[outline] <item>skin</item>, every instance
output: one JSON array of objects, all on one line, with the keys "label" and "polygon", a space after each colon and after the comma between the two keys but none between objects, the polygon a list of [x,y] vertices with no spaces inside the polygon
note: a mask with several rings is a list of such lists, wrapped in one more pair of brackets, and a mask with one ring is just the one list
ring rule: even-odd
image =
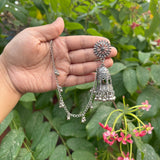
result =
[{"label": "skin", "polygon": [[[64,27],[64,23],[62,18],[59,18],[51,24],[46,25],[37,27],[28,28],[24,30],[14,37],[8,44],[5,48],[3,52],[0,56],[0,85],[1,83],[0,92],[0,123],[14,107],[22,95],[27,92],[44,92],[56,89],[56,85],[54,77],[51,58],[50,51],[50,40],[53,40],[53,48],[55,64],[60,74],[58,77],[59,82],[61,86],[71,86],[84,83],[91,82],[96,78],[94,73],[100,62],[95,60],[97,59],[93,52],[93,48],[95,43],[100,40],[105,40],[109,42],[106,38],[94,36],[73,36],[59,37],[63,31]],[[117,52],[115,48],[112,46],[111,53],[104,62],[106,67],[110,67],[113,63],[111,57],[116,56]]]}]

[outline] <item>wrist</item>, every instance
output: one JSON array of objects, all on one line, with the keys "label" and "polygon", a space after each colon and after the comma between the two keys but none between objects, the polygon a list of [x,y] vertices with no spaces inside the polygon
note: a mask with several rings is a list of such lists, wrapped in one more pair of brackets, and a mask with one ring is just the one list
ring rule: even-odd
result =
[{"label": "wrist", "polygon": [[21,96],[21,95],[15,88],[10,79],[8,74],[7,69],[3,60],[2,55],[0,55],[0,124],[2,121],[9,113],[15,106],[19,100]]},{"label": "wrist", "polygon": [[6,65],[2,55],[0,55],[0,78],[1,76],[0,80],[1,88],[3,84],[4,89],[5,87],[6,89],[6,90],[14,94],[15,95],[19,96],[20,98],[22,96],[20,92],[18,92],[12,83],[12,81],[10,79],[7,68],[7,65]]}]

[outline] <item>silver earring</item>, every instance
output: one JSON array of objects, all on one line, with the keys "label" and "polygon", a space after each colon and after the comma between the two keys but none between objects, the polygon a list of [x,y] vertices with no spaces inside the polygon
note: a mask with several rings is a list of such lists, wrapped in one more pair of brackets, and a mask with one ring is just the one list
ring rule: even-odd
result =
[{"label": "silver earring", "polygon": [[[61,86],[59,85],[58,78],[57,78],[60,74],[56,68],[55,65],[53,53],[53,42],[51,39],[50,44],[50,50],[52,62],[52,66],[54,71],[55,76],[55,80],[59,96],[59,107],[64,109],[67,115],[67,120],[70,120],[71,117],[77,118],[81,117],[81,121],[83,124],[86,120],[85,114],[86,114],[88,110],[93,108],[93,99],[97,100],[108,101],[113,101],[115,100],[114,91],[112,86],[112,82],[111,77],[107,68],[105,67],[104,62],[105,58],[109,55],[111,51],[111,47],[109,43],[105,41],[98,41],[94,46],[94,54],[99,58],[102,63],[97,69],[96,74],[96,78],[94,82],[93,89],[92,87],[90,97],[88,103],[85,108],[82,112],[78,114],[71,114],[64,102],[61,92],[63,92],[63,90]],[[94,97],[95,95],[95,99]]]},{"label": "silver earring", "polygon": [[98,41],[94,46],[94,54],[99,58],[102,63],[97,69],[96,74],[96,84],[97,84],[95,89],[93,90],[92,88],[92,90],[95,95],[95,100],[104,101],[114,101],[116,97],[115,98],[115,93],[113,89],[111,76],[108,69],[105,67],[104,62],[105,58],[111,53],[111,47],[109,43],[107,41],[101,40],[102,41]]}]

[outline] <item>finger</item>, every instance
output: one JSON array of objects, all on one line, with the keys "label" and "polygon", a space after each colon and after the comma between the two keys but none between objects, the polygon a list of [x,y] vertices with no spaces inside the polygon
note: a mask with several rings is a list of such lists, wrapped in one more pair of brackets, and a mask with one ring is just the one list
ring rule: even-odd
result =
[{"label": "finger", "polygon": [[65,87],[72,86],[80,84],[87,83],[94,81],[95,77],[95,74],[93,73],[88,75],[82,76],[78,76],[72,75],[68,76],[68,79],[67,77],[66,81],[64,85]]},{"label": "finger", "polygon": [[53,23],[41,26],[30,28],[32,31],[37,31],[33,33],[36,34],[38,37],[40,41],[49,41],[56,38],[57,37],[63,32],[64,26],[64,22],[62,18],[60,17],[56,19]]},{"label": "finger", "polygon": [[[82,75],[86,75],[95,71],[96,71],[96,70],[99,66],[99,65],[102,63],[98,61],[96,62],[89,62],[77,64],[74,64],[70,65],[70,70],[69,74],[71,75],[75,75],[79,76]],[[109,58],[107,59],[106,59],[104,63],[106,67],[108,67],[112,66],[113,62],[114,61],[110,58]]]},{"label": "finger", "polygon": [[[93,48],[92,49],[90,48],[88,49],[83,49],[72,51],[69,52],[69,54],[70,60],[72,64],[79,63],[89,62],[94,61],[98,58],[97,57],[94,53]],[[117,54],[117,50],[115,49],[117,48],[111,47],[111,52],[109,56],[107,58],[116,56]]]},{"label": "finger", "polygon": [[95,43],[100,40],[104,40],[110,43],[110,42],[107,38],[95,36],[87,36],[81,35],[83,36],[68,36],[64,37],[65,39],[65,41],[69,51],[71,50],[75,50],[89,48],[93,48]]}]

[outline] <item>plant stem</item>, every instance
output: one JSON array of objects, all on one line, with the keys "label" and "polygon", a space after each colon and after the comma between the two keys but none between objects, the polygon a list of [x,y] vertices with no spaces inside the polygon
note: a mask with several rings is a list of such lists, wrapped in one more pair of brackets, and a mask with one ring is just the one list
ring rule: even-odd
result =
[{"label": "plant stem", "polygon": [[130,143],[130,158],[129,159],[131,160],[132,156],[132,143]]},{"label": "plant stem", "polygon": [[105,127],[106,126],[111,116],[114,112],[121,111],[122,113],[122,110],[121,109],[117,109],[113,111],[109,114],[109,115],[105,123]]},{"label": "plant stem", "polygon": [[129,110],[129,112],[135,112],[140,109],[135,109],[133,110]]},{"label": "plant stem", "polygon": [[32,155],[32,151],[31,150],[25,142],[25,140],[23,143],[25,147],[28,151],[29,153],[30,151],[32,160],[35,160],[34,156]]},{"label": "plant stem", "polygon": [[135,108],[143,107],[147,107],[149,105],[139,105],[131,107],[128,109],[131,110]]},{"label": "plant stem", "polygon": [[116,104],[115,101],[112,101],[113,104],[116,109],[118,109]]},{"label": "plant stem", "polygon": [[120,144],[120,151],[122,156],[124,157],[122,147],[122,141]]},{"label": "plant stem", "polygon": [[126,114],[130,115],[136,119],[137,119],[138,123],[139,121],[144,127],[145,125],[137,116],[132,113],[128,113]]},{"label": "plant stem", "polygon": [[125,115],[124,114],[124,118],[125,128],[125,134],[127,134],[127,126],[128,128],[127,124],[127,120]]},{"label": "plant stem", "polygon": [[124,113],[122,113],[120,114],[119,115],[115,120],[113,125],[113,129],[112,127],[113,131],[118,120]]}]

